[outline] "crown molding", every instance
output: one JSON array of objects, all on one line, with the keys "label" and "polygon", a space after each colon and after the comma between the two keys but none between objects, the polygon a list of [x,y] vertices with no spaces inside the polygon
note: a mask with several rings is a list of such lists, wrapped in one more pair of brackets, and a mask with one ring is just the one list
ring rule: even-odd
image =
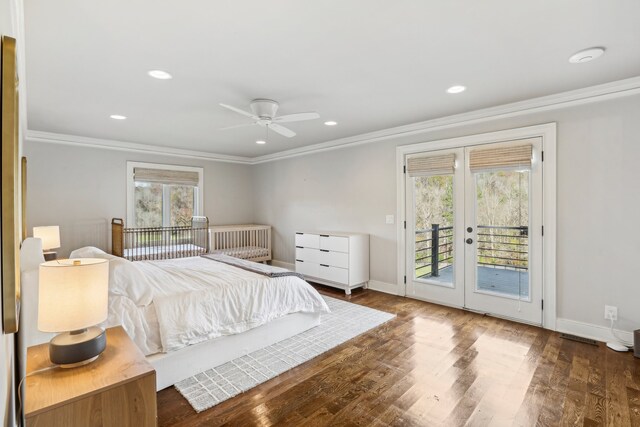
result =
[{"label": "crown molding", "polygon": [[640,94],[640,76],[561,93],[444,117],[325,142],[257,157],[248,157],[234,156],[130,142],[110,140],[29,130],[27,130],[26,141],[72,145],[96,148],[164,155],[212,161],[253,165],[343,148],[436,131],[497,120],[598,102]]},{"label": "crown molding", "polygon": [[450,128],[481,123],[495,120],[548,111],[640,94],[640,76],[632,78],[561,93],[473,111],[382,130],[307,146],[252,158],[252,164],[257,164],[290,158],[325,151],[344,148],[396,138],[442,130]]},{"label": "crown molding", "polygon": [[94,148],[123,151],[161,155],[220,162],[244,164],[251,164],[253,159],[246,157],[225,155],[206,152],[167,147],[121,141],[94,138],[29,130],[26,136],[26,141],[36,142],[80,146],[88,148]]}]

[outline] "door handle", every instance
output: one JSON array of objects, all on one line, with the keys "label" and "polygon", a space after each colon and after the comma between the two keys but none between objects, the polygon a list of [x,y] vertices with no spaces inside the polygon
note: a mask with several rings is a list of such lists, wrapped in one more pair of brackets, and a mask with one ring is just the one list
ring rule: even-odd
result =
[{"label": "door handle", "polygon": [[466,241],[467,244],[471,244],[473,243],[473,239],[469,238],[467,238]]}]

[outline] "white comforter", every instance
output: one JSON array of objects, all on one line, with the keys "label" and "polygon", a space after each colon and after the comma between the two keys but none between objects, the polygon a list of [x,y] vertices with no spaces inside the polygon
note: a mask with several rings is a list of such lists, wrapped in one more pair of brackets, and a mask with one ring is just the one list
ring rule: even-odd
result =
[{"label": "white comforter", "polygon": [[211,260],[194,257],[172,260],[134,262],[135,266],[145,275],[152,290],[153,303],[146,307],[138,307],[125,297],[114,297],[110,303],[109,324],[121,323],[146,354],[162,351],[167,352],[223,335],[236,334],[264,324],[274,319],[292,313],[301,312],[320,313],[330,311],[316,290],[303,280],[293,276],[270,278]]}]

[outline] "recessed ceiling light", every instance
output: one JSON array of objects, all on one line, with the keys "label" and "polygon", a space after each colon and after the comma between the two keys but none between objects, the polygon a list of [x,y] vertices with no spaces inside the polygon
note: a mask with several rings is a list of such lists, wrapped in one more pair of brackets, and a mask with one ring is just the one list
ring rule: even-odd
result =
[{"label": "recessed ceiling light", "polygon": [[262,140],[258,140],[257,139],[256,144],[260,144],[261,145],[266,144],[266,141]]},{"label": "recessed ceiling light", "polygon": [[165,80],[168,79],[172,79],[172,75],[165,71],[159,70],[152,70],[148,72],[148,75],[154,78],[159,79]]},{"label": "recessed ceiling light", "polygon": [[454,94],[460,93],[466,90],[466,87],[461,85],[454,85],[447,89],[447,93]]},{"label": "recessed ceiling light", "polygon": [[337,125],[337,122],[335,121],[326,121],[323,123],[327,126],[333,126]]},{"label": "recessed ceiling light", "polygon": [[110,115],[110,118],[117,120],[123,120],[127,119],[127,117],[122,115],[112,114],[114,115]]},{"label": "recessed ceiling light", "polygon": [[590,48],[582,50],[576,53],[569,58],[569,63],[583,63],[591,61],[603,55],[605,51],[605,49],[601,47],[593,47],[595,48]]}]

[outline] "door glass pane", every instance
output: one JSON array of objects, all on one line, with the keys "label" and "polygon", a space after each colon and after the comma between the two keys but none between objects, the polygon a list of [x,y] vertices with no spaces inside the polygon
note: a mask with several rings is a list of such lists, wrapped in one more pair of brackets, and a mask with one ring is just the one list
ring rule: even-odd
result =
[{"label": "door glass pane", "polygon": [[195,191],[193,186],[177,185],[171,185],[169,190],[170,202],[170,226],[190,226],[194,211]]},{"label": "door glass pane", "polygon": [[138,227],[157,227],[162,226],[162,208],[163,184],[140,182],[135,182],[134,198],[135,206],[135,225]]},{"label": "door glass pane", "polygon": [[415,247],[415,279],[425,279],[449,286],[453,285],[453,266],[454,262],[453,243],[453,175],[441,175],[437,176],[414,177]]},{"label": "door glass pane", "polygon": [[530,295],[528,265],[529,243],[528,235],[529,225],[529,195],[530,171],[510,171],[505,171],[475,173],[476,191],[476,224],[477,228],[476,291],[480,292],[493,293],[512,298],[528,300]]}]

